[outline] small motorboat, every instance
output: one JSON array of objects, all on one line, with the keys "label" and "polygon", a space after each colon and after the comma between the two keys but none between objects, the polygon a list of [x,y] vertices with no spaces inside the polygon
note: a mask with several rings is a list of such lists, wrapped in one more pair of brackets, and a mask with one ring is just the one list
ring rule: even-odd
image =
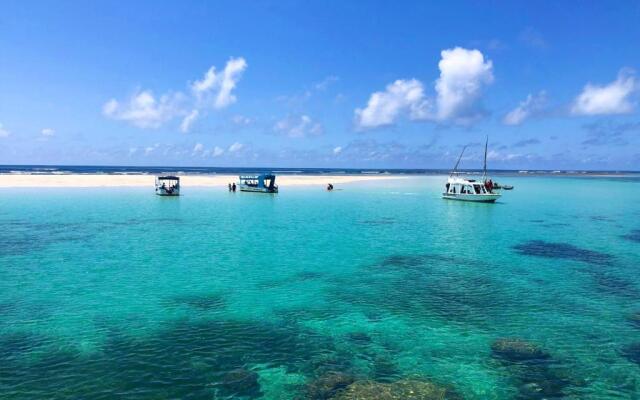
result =
[{"label": "small motorboat", "polygon": [[157,176],[155,182],[155,191],[156,195],[163,196],[180,196],[180,178],[176,176]]},{"label": "small motorboat", "polygon": [[275,183],[276,176],[273,174],[261,174],[259,175],[245,175],[239,177],[239,182],[238,186],[241,191],[247,192],[270,193],[278,193],[278,187]]},{"label": "small motorboat", "polygon": [[512,190],[514,187],[511,185],[503,185],[497,182],[493,182],[493,189],[496,190]]}]

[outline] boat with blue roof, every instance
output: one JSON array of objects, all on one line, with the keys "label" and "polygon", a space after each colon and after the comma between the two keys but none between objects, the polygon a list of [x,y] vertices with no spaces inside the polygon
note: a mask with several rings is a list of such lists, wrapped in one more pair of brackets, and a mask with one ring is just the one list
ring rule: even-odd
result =
[{"label": "boat with blue roof", "polygon": [[269,174],[243,175],[239,176],[239,182],[238,186],[241,191],[247,192],[270,193],[278,193],[278,187],[275,183],[276,177],[274,174],[270,173]]}]

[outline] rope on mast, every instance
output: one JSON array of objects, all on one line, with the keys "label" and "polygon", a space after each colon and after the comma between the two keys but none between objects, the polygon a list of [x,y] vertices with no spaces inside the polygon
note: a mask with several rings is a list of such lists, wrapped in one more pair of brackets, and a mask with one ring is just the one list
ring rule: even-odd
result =
[{"label": "rope on mast", "polygon": [[461,153],[455,165],[453,170],[451,171],[450,176],[452,176],[456,171],[463,155],[465,150],[466,150],[467,146],[466,144],[463,148]]}]

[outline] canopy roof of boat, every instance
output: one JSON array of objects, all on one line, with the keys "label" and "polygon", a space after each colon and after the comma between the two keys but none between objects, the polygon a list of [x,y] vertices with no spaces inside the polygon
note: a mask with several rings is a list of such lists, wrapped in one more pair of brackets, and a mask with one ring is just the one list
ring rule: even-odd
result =
[{"label": "canopy roof of boat", "polygon": [[482,180],[480,179],[472,179],[469,177],[462,177],[458,175],[453,175],[448,178],[447,182],[451,184],[451,183],[456,184],[483,184]]},{"label": "canopy roof of boat", "polygon": [[155,179],[160,180],[178,180],[181,179],[177,176],[159,176]]},{"label": "canopy roof of boat", "polygon": [[260,179],[260,178],[265,179],[274,179],[276,176],[273,174],[259,174],[255,175],[242,175],[239,177],[241,180]]}]

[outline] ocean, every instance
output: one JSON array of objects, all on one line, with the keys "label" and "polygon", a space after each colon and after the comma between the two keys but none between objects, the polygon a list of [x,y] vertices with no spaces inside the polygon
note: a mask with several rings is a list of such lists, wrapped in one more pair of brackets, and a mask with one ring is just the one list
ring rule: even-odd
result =
[{"label": "ocean", "polygon": [[514,172],[499,181],[516,186],[493,205],[442,200],[439,196],[447,176],[414,174],[403,180],[355,182],[328,193],[320,187],[280,187],[280,194],[230,193],[225,189],[183,187],[180,198],[155,197],[152,188],[1,188],[0,196],[0,399],[473,399],[632,399],[640,397],[640,181],[639,177],[524,176]]}]

